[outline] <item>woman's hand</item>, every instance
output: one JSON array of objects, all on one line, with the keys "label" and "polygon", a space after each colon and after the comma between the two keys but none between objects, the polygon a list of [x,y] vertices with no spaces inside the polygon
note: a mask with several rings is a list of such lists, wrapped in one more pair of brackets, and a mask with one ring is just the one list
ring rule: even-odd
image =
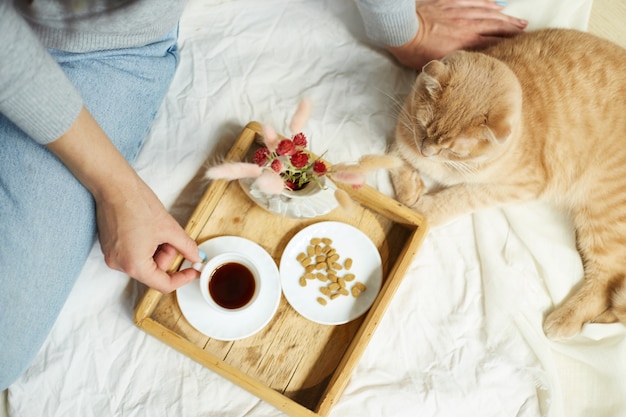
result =
[{"label": "woman's hand", "polygon": [[46,146],[59,157],[78,179],[94,196],[99,237],[107,266],[125,272],[139,281],[166,294],[198,277],[199,273],[191,268],[167,274],[166,270],[179,252],[192,262],[201,262],[197,245],[167,211],[157,197],[138,175],[117,150],[87,110],[83,109],[75,122],[65,134]]},{"label": "woman's hand", "polygon": [[172,291],[199,276],[197,271],[190,268],[169,274],[165,272],[179,252],[193,262],[199,262],[198,247],[166,210],[153,192],[140,178],[129,178],[123,189],[108,188],[106,193],[96,195],[96,211],[100,242],[106,263],[110,268],[123,271],[144,284],[165,293]]},{"label": "woman's hand", "polygon": [[498,41],[505,37],[510,37],[520,33],[526,28],[528,21],[509,16],[501,13],[502,6],[491,0],[426,0],[416,2],[416,11],[419,21],[419,28],[414,38],[405,44],[397,47],[387,46],[388,50],[397,58],[400,63],[411,68],[421,70],[422,66],[434,59],[439,59],[451,52],[462,49],[472,49],[485,47]]}]

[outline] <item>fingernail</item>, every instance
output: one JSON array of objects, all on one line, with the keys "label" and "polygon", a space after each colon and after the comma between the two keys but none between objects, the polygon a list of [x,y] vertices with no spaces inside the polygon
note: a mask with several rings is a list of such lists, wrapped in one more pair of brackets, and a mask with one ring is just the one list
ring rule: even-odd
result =
[{"label": "fingernail", "polygon": [[200,250],[199,251],[199,257],[201,258],[202,262],[206,262],[208,259],[208,257],[204,251]]},{"label": "fingernail", "polygon": [[204,262],[197,262],[192,264],[191,268],[197,270],[195,271],[201,272],[205,264]]},{"label": "fingernail", "polygon": [[496,4],[503,7],[507,6],[507,2],[505,1],[498,0],[494,2],[496,3]]}]

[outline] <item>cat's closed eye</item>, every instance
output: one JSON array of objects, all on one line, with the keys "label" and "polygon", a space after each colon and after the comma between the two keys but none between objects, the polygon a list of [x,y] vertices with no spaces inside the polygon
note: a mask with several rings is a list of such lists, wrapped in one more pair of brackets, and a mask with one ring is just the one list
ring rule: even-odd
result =
[{"label": "cat's closed eye", "polygon": [[438,155],[439,156],[445,158],[451,157],[456,158],[460,158],[468,155],[468,151],[459,147],[455,146],[455,141],[449,141],[442,143],[437,143],[432,141],[424,140],[421,146],[421,152],[424,157],[430,157]]},{"label": "cat's closed eye", "polygon": [[457,158],[467,156],[467,154],[465,154],[458,150],[456,150],[452,148],[446,148],[445,151],[446,155],[450,156],[457,157]]}]

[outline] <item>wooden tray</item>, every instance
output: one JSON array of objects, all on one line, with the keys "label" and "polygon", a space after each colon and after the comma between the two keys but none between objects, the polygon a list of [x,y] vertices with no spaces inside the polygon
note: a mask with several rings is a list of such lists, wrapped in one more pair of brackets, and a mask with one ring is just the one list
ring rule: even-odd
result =
[{"label": "wooden tray", "polygon": [[[300,316],[282,297],[276,314],[270,323],[257,334],[241,340],[230,342],[214,340],[195,330],[184,318],[177,303],[175,293],[164,295],[150,288],[136,307],[134,320],[138,327],[291,416],[327,416],[345,388],[352,372],[364,351],[425,236],[427,228],[423,217],[366,185],[357,190],[341,184],[336,185],[349,193],[356,203],[351,211],[339,207],[323,216],[312,219],[295,219],[282,217],[263,210],[246,196],[237,181],[229,182],[218,179],[210,184],[186,226],[186,232],[199,243],[215,236],[232,235],[244,237],[260,244],[278,264],[282,253],[292,236],[308,225],[325,220],[341,221],[355,226],[368,235],[377,247],[383,261],[383,283],[379,295],[367,313],[347,324],[333,326],[316,324]],[[262,129],[259,123],[251,122],[244,129],[226,157],[226,161],[248,160]],[[169,270],[177,270],[184,260],[179,256]]]}]

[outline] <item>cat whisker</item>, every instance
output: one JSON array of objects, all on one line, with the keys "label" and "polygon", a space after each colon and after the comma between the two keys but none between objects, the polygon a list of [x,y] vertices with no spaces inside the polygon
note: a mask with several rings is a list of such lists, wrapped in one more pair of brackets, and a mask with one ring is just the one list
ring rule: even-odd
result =
[{"label": "cat whisker", "polygon": [[391,117],[395,120],[397,120],[399,115],[403,112],[404,108],[404,99],[405,93],[398,93],[397,92],[395,96],[379,88],[378,87],[377,92],[384,96],[390,103],[389,110],[387,115]]},{"label": "cat whisker", "polygon": [[468,164],[464,162],[460,161],[451,161],[449,160],[444,162],[448,166],[461,174],[465,177],[472,176],[476,174],[476,169]]}]

